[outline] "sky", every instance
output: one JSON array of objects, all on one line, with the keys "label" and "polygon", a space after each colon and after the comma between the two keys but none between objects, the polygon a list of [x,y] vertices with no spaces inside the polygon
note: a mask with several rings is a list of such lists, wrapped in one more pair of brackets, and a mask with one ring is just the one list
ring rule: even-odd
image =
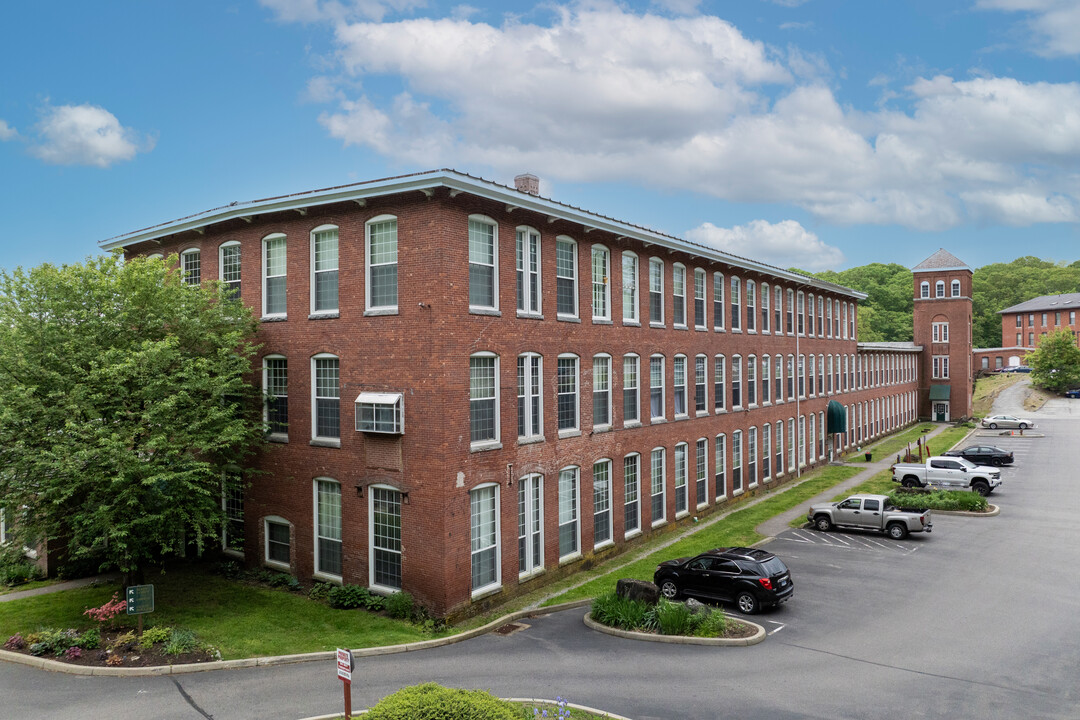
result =
[{"label": "sky", "polygon": [[583,2],[392,0],[120,0],[98,3],[61,1],[8,3],[0,31],[0,268],[80,262],[111,237],[227,204],[445,167],[510,185],[522,171],[539,175],[544,197],[775,265],[819,272],[879,262],[913,266],[943,247],[974,268],[1027,255],[1062,262],[1080,260],[1080,4],[1074,0],[651,0]]}]

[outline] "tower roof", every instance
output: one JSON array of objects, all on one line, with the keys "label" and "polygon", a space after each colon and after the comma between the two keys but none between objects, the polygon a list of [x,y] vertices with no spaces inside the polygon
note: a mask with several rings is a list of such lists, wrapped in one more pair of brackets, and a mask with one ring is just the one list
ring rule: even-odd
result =
[{"label": "tower roof", "polygon": [[944,249],[939,249],[937,252],[913,268],[913,272],[928,271],[957,270],[961,269],[970,271],[972,269],[962,261]]}]

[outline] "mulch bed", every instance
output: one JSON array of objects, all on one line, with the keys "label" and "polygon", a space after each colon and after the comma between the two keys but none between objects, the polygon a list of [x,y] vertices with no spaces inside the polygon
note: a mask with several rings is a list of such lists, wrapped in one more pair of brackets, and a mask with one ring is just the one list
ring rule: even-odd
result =
[{"label": "mulch bed", "polygon": [[[83,649],[80,657],[72,659],[62,653],[58,656],[48,652],[38,657],[74,665],[100,667],[144,667],[209,662],[220,659],[213,653],[202,649],[193,652],[174,655],[166,654],[163,643],[158,643],[146,649],[139,647],[137,642],[127,643],[120,647],[114,647],[117,638],[130,631],[129,627],[113,630],[102,630],[100,648],[88,650]],[[30,656],[29,645],[20,649],[5,647],[6,650]],[[119,664],[114,659],[111,664],[107,661],[113,657],[121,657]]]}]

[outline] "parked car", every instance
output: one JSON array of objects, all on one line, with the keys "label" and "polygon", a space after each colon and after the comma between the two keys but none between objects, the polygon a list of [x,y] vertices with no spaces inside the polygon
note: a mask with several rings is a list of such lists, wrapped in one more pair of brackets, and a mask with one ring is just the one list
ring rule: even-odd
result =
[{"label": "parked car", "polygon": [[991,415],[981,419],[981,426],[992,429],[1003,428],[1012,428],[1027,429],[1036,425],[1030,420],[1009,415]]},{"label": "parked car", "polygon": [[1017,366],[1014,368],[1014,372],[1021,373],[1032,373],[1032,368],[1028,366]]},{"label": "parked car", "polygon": [[877,531],[887,533],[891,539],[903,540],[911,532],[932,532],[932,516],[930,510],[911,511],[891,506],[886,495],[857,494],[835,503],[822,503],[813,505],[808,509],[807,518],[819,531],[829,531],[834,527]]},{"label": "parked car", "polygon": [[1013,453],[993,446],[969,446],[962,449],[949,450],[943,455],[953,457],[962,457],[976,465],[992,465],[996,467],[1012,464],[1014,460]]},{"label": "parked car", "polygon": [[754,614],[764,607],[776,606],[792,598],[794,586],[789,570],[782,560],[771,553],[760,549],[736,547],[712,549],[691,558],[680,558],[663,562],[655,569],[654,582],[666,598],[673,599],[682,595],[715,601],[734,602],[743,614]]},{"label": "parked car", "polygon": [[1071,389],[1064,392],[1064,397],[1074,399],[1080,399],[1080,388],[1075,389]]},{"label": "parked car", "polygon": [[893,481],[901,484],[905,487],[930,487],[946,490],[971,490],[985,497],[1001,485],[1000,470],[990,467],[977,465],[961,457],[951,457],[937,456],[928,458],[924,463],[897,463],[892,466]]}]

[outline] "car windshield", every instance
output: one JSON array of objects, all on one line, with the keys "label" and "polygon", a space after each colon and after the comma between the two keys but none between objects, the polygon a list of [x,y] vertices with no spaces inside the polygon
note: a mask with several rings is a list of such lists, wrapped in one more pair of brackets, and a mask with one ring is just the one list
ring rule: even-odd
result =
[{"label": "car windshield", "polygon": [[958,462],[967,468],[972,468],[976,467],[976,464],[967,459],[962,457],[959,457],[954,460]]},{"label": "car windshield", "polygon": [[787,572],[787,567],[778,557],[773,557],[762,562],[761,564],[764,570],[764,574],[770,577]]}]

